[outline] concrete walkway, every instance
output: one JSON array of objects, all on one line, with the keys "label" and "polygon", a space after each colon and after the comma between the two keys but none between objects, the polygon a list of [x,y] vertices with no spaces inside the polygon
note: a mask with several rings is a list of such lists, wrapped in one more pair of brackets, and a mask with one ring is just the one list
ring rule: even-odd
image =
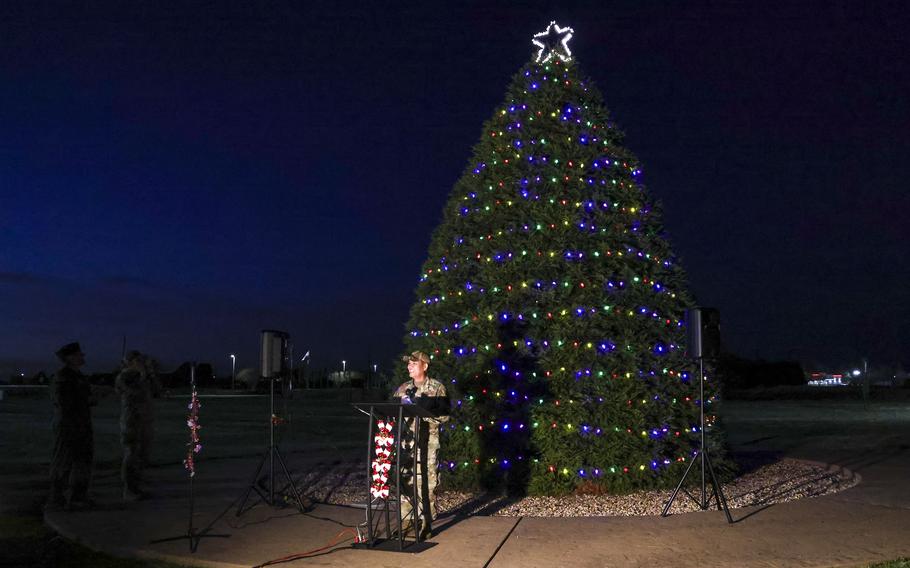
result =
[{"label": "concrete walkway", "polygon": [[[891,451],[859,455],[830,456],[810,455],[796,456],[840,465],[862,476],[861,484],[838,494],[765,507],[733,510],[735,525],[726,524],[723,513],[715,511],[684,514],[668,517],[532,518],[486,517],[442,518],[431,541],[435,545],[419,554],[352,549],[347,539],[336,551],[283,564],[287,566],[497,567],[720,566],[859,566],[910,555],[910,448],[901,446]],[[117,501],[118,483],[112,476],[96,481],[95,491],[102,508],[96,511],[46,514],[46,522],[65,537],[113,555],[165,559],[179,564],[226,567],[259,565],[273,559],[319,548],[347,529],[364,521],[364,509],[319,504],[308,514],[258,505],[238,518],[232,509],[215,523],[210,532],[231,535],[226,538],[204,538],[192,555],[187,540],[150,544],[152,540],[185,534],[188,526],[187,478],[180,467],[151,469],[155,499],[134,504],[103,506]],[[194,524],[199,528],[212,522],[240,496],[258,461],[253,457],[199,463]],[[295,454],[289,461],[292,469],[305,470]]]}]

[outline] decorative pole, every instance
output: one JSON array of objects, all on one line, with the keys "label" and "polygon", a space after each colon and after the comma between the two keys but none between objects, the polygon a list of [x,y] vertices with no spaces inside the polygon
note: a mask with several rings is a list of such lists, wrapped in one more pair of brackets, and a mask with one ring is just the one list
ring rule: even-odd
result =
[{"label": "decorative pole", "polygon": [[199,453],[202,448],[198,432],[201,428],[198,415],[201,405],[198,398],[195,375],[196,362],[191,365],[191,399],[188,408],[187,425],[189,429],[190,437],[187,445],[187,458],[183,461],[185,469],[189,471],[190,491],[190,507],[188,531],[191,552],[195,552],[198,543],[193,526],[194,502],[195,454]]},{"label": "decorative pole", "polygon": [[187,449],[187,456],[183,462],[185,469],[189,471],[190,481],[192,482],[195,475],[195,467],[194,454],[200,453],[202,448],[198,431],[201,429],[198,416],[201,405],[198,398],[195,376],[195,362],[191,367],[191,400],[188,406],[189,412],[187,418],[187,425],[189,429],[190,437],[189,441],[186,445]]},{"label": "decorative pole", "polygon": [[199,410],[201,406],[198,396],[195,375],[196,363],[192,362],[190,370],[191,398],[188,407],[189,412],[186,418],[186,422],[190,433],[189,440],[186,444],[187,450],[186,457],[183,461],[184,468],[189,472],[190,492],[190,505],[187,534],[178,536],[159,539],[150,541],[150,545],[177,540],[188,539],[191,553],[195,553],[199,543],[203,537],[220,537],[225,538],[231,536],[227,534],[208,534],[211,528],[220,516],[205,528],[197,532],[194,528],[194,492],[195,468],[195,455],[201,453],[202,446],[198,431],[202,428],[199,424]]}]

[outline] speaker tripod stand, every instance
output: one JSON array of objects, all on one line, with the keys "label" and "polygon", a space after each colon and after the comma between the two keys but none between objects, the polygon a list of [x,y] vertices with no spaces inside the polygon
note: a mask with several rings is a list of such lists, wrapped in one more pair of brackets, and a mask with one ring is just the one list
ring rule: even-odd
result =
[{"label": "speaker tripod stand", "polygon": [[[284,496],[288,488],[292,489],[294,500],[300,512],[305,512],[310,506],[309,500],[302,497],[288,469],[275,440],[275,426],[282,421],[275,413],[275,397],[274,393],[276,377],[269,378],[270,392],[269,446],[263,455],[249,485],[246,490],[238,506],[236,513],[238,517],[243,513],[251,509],[253,505],[246,507],[247,502],[251,492],[255,491],[262,501],[268,505],[273,506],[280,504],[280,500],[276,500],[275,481],[275,465],[276,459],[281,468],[287,483],[281,491]],[[268,460],[267,489],[260,486],[260,473]]]},{"label": "speaker tripod stand", "polygon": [[[712,498],[716,500],[718,510],[723,510],[728,523],[734,523],[721,486],[717,479],[714,469],[711,463],[706,444],[704,402],[704,358],[699,356],[700,436],[700,447],[695,456],[690,463],[660,515],[666,518],[670,508],[681,490],[704,510],[709,509]],[[682,488],[688,476],[697,462],[700,462],[701,475],[700,482],[701,492],[700,499],[695,498],[692,494]],[[714,495],[709,497],[706,484],[706,473],[708,474]]]}]

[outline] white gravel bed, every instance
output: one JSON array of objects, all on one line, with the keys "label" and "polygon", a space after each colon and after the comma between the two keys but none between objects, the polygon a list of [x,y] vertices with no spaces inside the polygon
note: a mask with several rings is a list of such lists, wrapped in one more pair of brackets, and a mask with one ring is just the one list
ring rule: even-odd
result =
[{"label": "white gravel bed", "polygon": [[[644,491],[623,495],[595,494],[554,497],[527,497],[517,501],[495,496],[450,492],[440,494],[437,503],[440,513],[452,512],[464,515],[529,516],[538,517],[635,516],[659,515],[672,492],[668,490]],[[859,477],[840,467],[786,458],[764,465],[724,485],[723,491],[730,508],[767,505],[840,492],[859,483]],[[299,487],[316,501],[340,505],[363,504],[367,498],[366,473],[361,463],[341,462],[311,470],[300,479]],[[694,501],[681,492],[673,504],[671,513],[693,512],[700,509]],[[694,471],[689,475],[689,480],[697,480],[699,476]],[[700,489],[693,486],[691,490],[696,497]]]}]

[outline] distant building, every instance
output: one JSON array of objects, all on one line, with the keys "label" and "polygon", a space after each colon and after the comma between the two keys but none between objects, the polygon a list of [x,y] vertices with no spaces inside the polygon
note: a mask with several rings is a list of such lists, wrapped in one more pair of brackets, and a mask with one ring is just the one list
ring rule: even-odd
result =
[{"label": "distant building", "polygon": [[840,373],[830,373],[822,371],[812,371],[809,375],[808,385],[813,386],[823,386],[827,387],[834,386],[845,386],[849,383],[844,382],[844,375]]},{"label": "distant building", "polygon": [[328,374],[328,380],[331,385],[335,387],[347,386],[362,387],[364,384],[365,375],[361,372],[357,371],[337,371]]}]

